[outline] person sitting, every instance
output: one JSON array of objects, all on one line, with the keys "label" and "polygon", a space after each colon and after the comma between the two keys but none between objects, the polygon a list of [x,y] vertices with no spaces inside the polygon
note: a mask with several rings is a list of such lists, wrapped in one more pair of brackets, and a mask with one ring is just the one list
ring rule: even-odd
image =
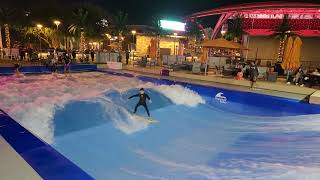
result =
[{"label": "person sitting", "polygon": [[243,80],[243,73],[242,68],[237,74],[235,78],[237,80]]},{"label": "person sitting", "polygon": [[319,68],[317,68],[311,73],[314,75],[320,75]]},{"label": "person sitting", "polygon": [[304,72],[301,67],[297,70],[297,72],[294,78],[293,79],[293,83],[296,85],[300,85],[298,84],[303,85],[304,73]]},{"label": "person sitting", "polygon": [[24,77],[24,76],[20,71],[20,66],[21,68],[20,64],[16,63],[14,65],[14,72],[16,77],[21,78],[19,77]]}]

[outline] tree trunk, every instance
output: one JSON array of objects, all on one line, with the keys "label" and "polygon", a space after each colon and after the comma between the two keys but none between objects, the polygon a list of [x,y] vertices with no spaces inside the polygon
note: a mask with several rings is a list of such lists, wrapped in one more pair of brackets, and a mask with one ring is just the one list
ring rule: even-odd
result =
[{"label": "tree trunk", "polygon": [[82,54],[82,58],[83,58],[83,54],[85,49],[85,38],[84,31],[81,31],[80,34],[80,53]]},{"label": "tree trunk", "polygon": [[160,46],[160,35],[158,35],[157,38],[157,62],[159,66],[160,64],[161,58],[160,55],[161,57]]},{"label": "tree trunk", "polygon": [[5,30],[5,34],[6,44],[6,48],[9,48],[10,50],[11,46],[10,36],[9,25],[8,24],[4,24]]},{"label": "tree trunk", "polygon": [[[1,27],[2,28],[0,25],[0,50],[4,49],[3,48],[2,37]],[[1,57],[2,59],[2,56]]]},{"label": "tree trunk", "polygon": [[285,38],[281,38],[280,41],[278,53],[278,61],[281,61],[282,63],[283,59],[284,52],[285,46]]}]

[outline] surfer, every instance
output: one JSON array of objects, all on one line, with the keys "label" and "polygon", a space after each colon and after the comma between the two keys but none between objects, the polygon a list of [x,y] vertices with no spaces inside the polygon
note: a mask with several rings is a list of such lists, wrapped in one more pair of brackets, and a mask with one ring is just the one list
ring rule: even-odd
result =
[{"label": "surfer", "polygon": [[148,99],[151,103],[151,100],[149,96],[144,92],[144,88],[140,88],[140,90],[139,94],[134,95],[129,97],[128,99],[130,99],[134,97],[139,97],[139,101],[136,105],[134,111],[135,114],[137,110],[137,109],[139,106],[143,106],[145,109],[149,117],[150,117],[150,114],[147,106],[146,99]]}]

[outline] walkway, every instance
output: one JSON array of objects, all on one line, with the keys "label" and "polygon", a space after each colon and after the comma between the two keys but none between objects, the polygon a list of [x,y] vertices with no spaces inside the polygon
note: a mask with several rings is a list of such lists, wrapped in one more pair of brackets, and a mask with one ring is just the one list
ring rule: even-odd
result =
[{"label": "walkway", "polygon": [[[169,77],[162,77],[160,78],[171,80],[193,83],[204,85],[236,90],[270,95],[274,96],[285,97],[300,100],[304,100],[304,99],[317,91],[317,89],[310,88],[291,85],[288,85],[284,82],[276,82],[258,81],[255,90],[249,90],[250,82],[246,80],[241,81],[216,75],[207,75],[207,76],[196,74],[192,74],[191,72],[181,71],[171,72]],[[149,68],[135,67],[131,66],[127,66],[122,72],[132,73],[137,74],[150,76],[159,78],[161,67]]]}]

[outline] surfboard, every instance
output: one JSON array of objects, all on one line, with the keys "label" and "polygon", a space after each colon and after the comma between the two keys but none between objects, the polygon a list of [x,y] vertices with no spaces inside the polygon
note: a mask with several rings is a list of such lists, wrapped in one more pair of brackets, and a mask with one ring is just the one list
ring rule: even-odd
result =
[{"label": "surfboard", "polygon": [[141,121],[147,123],[155,123],[160,122],[158,120],[150,118],[151,117],[145,117],[137,115],[133,115],[134,119],[134,120]]}]

